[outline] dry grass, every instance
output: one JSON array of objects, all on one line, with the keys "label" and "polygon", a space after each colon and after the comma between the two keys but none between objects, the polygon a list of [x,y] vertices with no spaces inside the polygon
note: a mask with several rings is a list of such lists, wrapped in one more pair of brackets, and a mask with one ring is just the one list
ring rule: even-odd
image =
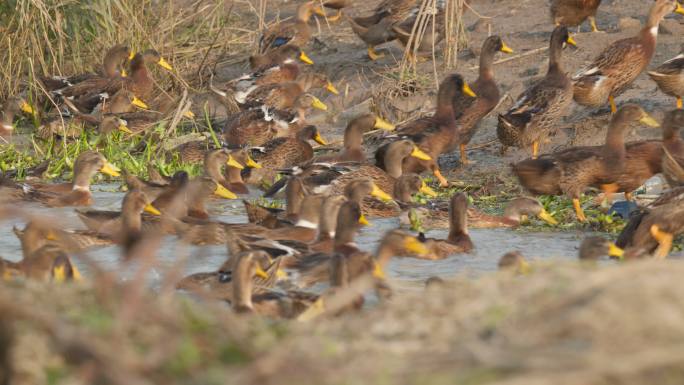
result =
[{"label": "dry grass", "polygon": [[11,0],[0,3],[0,28],[3,32],[0,39],[0,98],[23,91],[29,86],[36,93],[34,79],[40,75],[68,75],[98,69],[104,51],[114,44],[125,43],[135,50],[155,48],[174,66],[176,75],[175,80],[184,85],[188,84],[198,87],[208,81],[208,73],[220,58],[248,52],[256,36],[256,32],[247,26],[257,18],[249,12],[244,12],[238,17],[233,11],[245,4],[219,0],[139,0],[96,0],[85,2],[70,0]]},{"label": "dry grass", "polygon": [[646,261],[616,266],[581,266],[570,264],[538,267],[529,277],[497,274],[475,280],[463,278],[425,292],[398,293],[391,301],[358,314],[304,323],[270,323],[258,318],[247,319],[232,314],[226,307],[210,303],[197,303],[172,294],[160,297],[146,294],[139,299],[142,308],[123,323],[121,315],[130,304],[126,296],[127,285],[83,287],[55,287],[32,284],[5,285],[0,292],[0,312],[5,323],[0,338],[11,338],[8,366],[13,370],[12,384],[49,382],[56,384],[214,384],[387,383],[398,384],[680,384],[684,379],[681,345],[684,339],[684,300],[682,296],[684,265],[677,261],[661,262]]}]

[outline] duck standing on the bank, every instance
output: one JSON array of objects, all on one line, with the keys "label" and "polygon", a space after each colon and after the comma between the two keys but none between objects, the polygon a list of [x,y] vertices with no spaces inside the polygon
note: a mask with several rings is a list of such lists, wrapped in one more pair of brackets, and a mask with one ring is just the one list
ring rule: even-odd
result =
[{"label": "duck standing on the bank", "polygon": [[573,77],[574,89],[574,99],[578,104],[591,107],[599,107],[608,102],[612,113],[616,113],[617,109],[614,99],[625,91],[628,87],[646,68],[650,62],[655,51],[659,24],[667,13],[673,12],[684,14],[684,8],[676,0],[657,0],[651,7],[646,24],[641,30],[637,36],[616,41],[607,47],[587,68]]}]

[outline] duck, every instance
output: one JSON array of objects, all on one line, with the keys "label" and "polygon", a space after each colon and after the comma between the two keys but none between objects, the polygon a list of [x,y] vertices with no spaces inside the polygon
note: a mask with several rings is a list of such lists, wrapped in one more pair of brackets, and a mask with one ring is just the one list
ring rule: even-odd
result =
[{"label": "duck", "polygon": [[408,49],[408,59],[412,61],[416,60],[418,56],[423,57],[430,56],[435,48],[444,38],[445,24],[444,26],[446,1],[437,1],[435,4],[436,9],[425,10],[435,16],[426,21],[421,21],[426,24],[419,28],[424,28],[421,40],[419,43],[412,41],[412,33],[416,24],[419,20],[418,16],[419,10],[416,9],[412,16],[402,22],[393,25],[392,29],[397,40],[406,52],[410,43],[411,45]]},{"label": "duck", "polygon": [[[230,184],[226,178],[223,169],[225,165],[227,171],[232,168],[237,170],[237,175],[246,167],[234,158],[232,152],[222,147],[221,149],[213,150],[206,153],[203,164],[204,174],[222,185],[231,192],[236,193],[230,188]],[[244,187],[244,183],[235,185],[239,187]]]},{"label": "duck", "polygon": [[[216,271],[195,273],[182,278],[176,285],[176,289],[186,291],[202,297],[231,302],[233,299],[233,274],[237,263],[244,254],[251,251],[243,251],[243,252],[232,254]],[[253,293],[258,294],[266,292],[276,284],[278,280],[278,273],[282,259],[279,258],[273,259],[266,253],[260,253],[252,257],[255,263],[255,273],[252,277],[254,286]]]},{"label": "duck", "polygon": [[14,127],[13,122],[15,117],[22,112],[30,116],[33,116],[35,112],[32,106],[22,97],[14,96],[6,99],[3,105],[2,113],[2,117],[0,120],[0,138],[6,140],[11,136],[14,131]]},{"label": "duck", "polygon": [[509,271],[514,273],[523,275],[528,273],[530,270],[530,265],[526,260],[523,254],[517,251],[513,251],[504,254],[499,260],[497,264],[499,271]]},{"label": "duck", "polygon": [[[237,194],[249,194],[249,190],[241,175],[241,168],[235,166],[229,163],[224,172],[224,177],[222,183],[229,190]],[[261,164],[253,160],[246,149],[241,149],[239,150],[233,150],[230,155],[237,163],[242,164],[249,168],[258,169],[263,167]]]},{"label": "duck", "polygon": [[675,163],[681,150],[677,127],[681,127],[681,118],[678,112],[670,112],[665,115],[662,140],[653,139],[630,142],[626,144],[626,158],[624,170],[617,178],[617,192],[624,192],[626,200],[632,200],[632,192],[642,186],[645,182],[656,174],[663,173],[666,178],[675,183],[678,175],[679,169]]},{"label": "duck", "polygon": [[330,194],[343,194],[348,184],[359,179],[370,178],[379,189],[385,192],[393,191],[395,185],[396,179],[403,174],[402,165],[406,157],[418,157],[421,159],[429,159],[430,157],[417,147],[415,143],[408,139],[402,139],[389,144],[385,150],[383,163],[384,169],[377,166],[365,163],[349,166],[350,171],[342,173],[330,183],[331,187]]},{"label": "duck", "polygon": [[363,138],[364,134],[374,129],[389,131],[395,130],[395,126],[375,114],[363,114],[352,119],[347,125],[345,129],[343,141],[343,147],[340,153],[320,155],[313,158],[313,163],[328,162],[336,163],[339,162],[363,162],[367,159],[363,146]]},{"label": "duck", "polygon": [[657,85],[660,90],[667,95],[672,96],[676,98],[676,108],[680,109],[684,108],[683,98],[684,96],[684,45],[683,43],[680,53],[676,56],[662,64],[653,70],[647,72],[649,76]]},{"label": "duck", "polygon": [[47,91],[56,91],[82,82],[88,80],[96,78],[112,78],[125,75],[125,71],[123,63],[129,59],[131,55],[131,50],[127,45],[123,44],[111,46],[106,52],[102,61],[102,68],[96,73],[85,73],[66,77],[62,76],[40,77],[41,82]]},{"label": "duck", "polygon": [[429,253],[421,257],[424,259],[443,259],[451,255],[470,252],[474,246],[468,232],[467,214],[468,208],[468,197],[463,193],[453,194],[450,200],[449,218],[450,218],[448,237],[444,240],[440,239],[426,238],[422,235],[419,239],[429,251]]},{"label": "duck", "polygon": [[52,184],[37,182],[26,182],[13,184],[11,189],[5,192],[15,199],[22,200],[36,201],[50,207],[83,206],[90,206],[93,202],[92,195],[90,189],[90,181],[95,174],[99,172],[114,177],[120,176],[120,169],[108,161],[101,153],[94,151],[85,151],[80,154],[74,163],[72,182]]},{"label": "duck", "polygon": [[291,62],[299,61],[307,65],[313,65],[314,63],[312,59],[298,46],[291,44],[287,44],[262,54],[253,55],[249,57],[250,69],[257,71],[264,71],[276,66],[279,66]]},{"label": "duck", "polygon": [[684,110],[678,109],[667,113],[663,122],[663,156],[662,161],[663,175],[671,187],[675,187],[684,185],[684,141],[681,136],[680,132],[684,127]]},{"label": "duck", "polygon": [[458,135],[454,136],[448,147],[448,151],[453,151],[458,145],[460,152],[460,158],[462,166],[468,164],[466,148],[478,129],[481,120],[486,116],[498,105],[500,98],[500,92],[494,78],[493,61],[497,52],[509,54],[515,52],[507,46],[499,36],[491,35],[483,42],[480,55],[479,68],[479,77],[469,86],[477,97],[472,97],[463,93],[457,93],[452,102],[456,123],[459,127]]},{"label": "duck", "polygon": [[578,259],[581,261],[595,261],[604,256],[621,259],[624,255],[624,250],[616,245],[616,244],[600,236],[588,236],[581,242],[578,253]]},{"label": "duck", "polygon": [[646,68],[652,59],[655,49],[659,23],[668,13],[673,12],[684,14],[684,8],[676,0],[656,0],[650,9],[646,24],[641,30],[637,36],[616,41],[607,47],[586,69],[581,71],[573,77],[574,97],[575,102],[581,105],[591,107],[599,107],[608,102],[612,113],[616,113],[617,109],[614,99],[625,91],[629,86]]},{"label": "duck", "polygon": [[600,186],[603,191],[608,194],[619,191],[619,177],[631,171],[627,166],[627,155],[624,142],[624,134],[630,123],[638,121],[653,128],[660,125],[639,106],[634,104],[626,104],[613,117],[607,132],[605,144],[600,146],[573,147],[537,158],[530,158],[513,165],[513,170],[523,187],[534,194],[558,195],[566,193],[572,200],[577,218],[580,222],[586,222],[586,217],[580,205],[579,197],[588,186]]},{"label": "duck", "polygon": [[121,220],[117,222],[118,226],[110,226],[102,227],[101,231],[83,230],[60,230],[56,232],[56,238],[61,242],[63,247],[67,250],[77,252],[82,252],[83,250],[115,244],[121,245],[127,249],[131,248],[135,243],[139,241],[143,233],[143,228],[141,216],[143,212],[151,215],[158,216],[162,214],[150,203],[150,199],[141,190],[129,190],[124,197],[119,215]]},{"label": "duck", "polygon": [[262,146],[266,143],[277,138],[291,136],[292,132],[297,132],[305,126],[306,118],[306,110],[310,108],[326,111],[328,107],[312,94],[302,93],[295,100],[292,108],[281,110],[264,106],[254,109],[243,111],[231,117],[225,124],[222,137],[225,143],[231,146]]},{"label": "duck", "polygon": [[173,69],[169,63],[155,50],[150,49],[145,51],[136,53],[133,57],[130,63],[130,67],[131,71],[130,76],[124,77],[121,76],[113,78],[96,78],[87,80],[60,90],[59,93],[65,97],[87,97],[88,95],[105,93],[112,95],[122,89],[130,90],[137,97],[144,101],[152,96],[154,89],[154,82],[149,73],[147,66],[148,64],[155,63],[169,71]]},{"label": "duck", "polygon": [[52,227],[41,221],[30,221],[26,226],[20,239],[23,259],[17,263],[12,264],[14,272],[21,276],[31,279],[41,281],[45,281],[62,282],[66,280],[73,281],[78,281],[82,279],[80,272],[69,255],[62,247],[55,237],[55,232]]},{"label": "duck", "polygon": [[[374,254],[360,250],[353,240],[342,243],[344,239],[337,240],[337,232],[334,250],[336,254],[344,255],[350,263],[349,272],[352,277],[358,277],[364,274],[371,274],[373,278],[381,282],[385,280],[385,267],[394,256],[414,256],[422,258],[429,254],[430,250],[417,238],[401,230],[390,230],[381,237],[380,242]],[[309,287],[317,283],[330,280],[329,263],[332,257],[330,254],[319,253],[303,257],[301,263],[294,267],[299,273],[297,284],[301,287]]]},{"label": "duck", "polygon": [[236,99],[242,99],[251,92],[261,86],[295,81],[300,73],[299,67],[293,59],[287,58],[282,63],[266,68],[255,71],[241,76],[228,82],[225,87],[233,92]]},{"label": "duck", "polygon": [[362,203],[364,213],[369,216],[376,217],[395,217],[401,215],[403,209],[407,206],[412,205],[412,201],[413,195],[419,192],[429,197],[436,197],[437,193],[425,183],[425,182],[418,174],[404,174],[395,180],[394,186],[391,197],[372,183],[370,179],[361,179],[355,183],[353,182],[348,185],[345,192],[345,196],[352,200]]},{"label": "duck", "polygon": [[266,30],[261,37],[259,41],[259,52],[264,53],[285,45],[290,44],[300,47],[304,47],[309,43],[311,36],[311,32],[309,24],[310,17],[315,13],[325,17],[325,14],[320,7],[313,1],[309,1],[300,5],[297,11],[297,15],[294,19],[283,21],[274,25]]},{"label": "duck", "polygon": [[595,16],[602,0],[551,0],[550,7],[551,15],[553,23],[557,26],[564,26],[568,27],[577,26],[579,31],[580,26],[585,20],[589,19],[592,30],[592,32],[600,32],[597,26]]},{"label": "duck", "polygon": [[396,39],[396,33],[392,27],[401,23],[418,12],[419,4],[414,0],[383,0],[373,11],[371,15],[365,17],[347,18],[354,33],[366,43],[368,56],[372,60],[377,60],[385,56],[383,54],[378,54],[375,50],[376,46]]},{"label": "duck", "polygon": [[325,196],[321,209],[318,225],[318,233],[316,238],[311,244],[310,249],[317,252],[324,252],[331,253],[333,249],[338,220],[348,223],[342,231],[356,231],[355,226],[360,223],[361,225],[368,222],[364,219],[360,219],[361,214],[357,215],[355,213],[349,214],[348,210],[341,213],[346,219],[339,219],[341,208],[347,201],[347,197],[340,195]]},{"label": "duck", "polygon": [[684,187],[678,187],[667,191],[647,207],[633,215],[618,237],[616,245],[621,248],[625,249],[625,259],[630,255],[650,255],[657,259],[664,259],[671,251],[675,237],[684,233]]},{"label": "duck", "polygon": [[103,136],[107,136],[113,132],[122,132],[126,134],[134,134],[128,126],[128,122],[116,116],[106,116],[99,118],[87,115],[76,115],[71,118],[57,118],[43,123],[36,130],[36,137],[46,140],[53,138],[72,139],[80,137],[87,126],[91,125],[95,127],[95,131]]},{"label": "duck", "polygon": [[250,184],[261,184],[265,181],[272,182],[276,175],[276,170],[291,167],[310,160],[313,156],[313,150],[308,141],[312,140],[322,145],[327,144],[316,127],[317,126],[308,125],[298,131],[294,137],[284,137],[272,139],[263,145],[263,149],[259,154],[255,155],[255,159],[263,166],[259,169],[251,169],[245,181]]},{"label": "duck", "polygon": [[[285,226],[270,230],[265,233],[263,237],[274,240],[292,240],[300,242],[309,243],[315,240],[318,233],[319,220],[324,209],[331,209],[331,206],[323,207],[325,196],[321,194],[308,194],[302,200],[301,207],[297,215],[297,221],[291,226]],[[326,211],[324,215],[331,215]]]},{"label": "duck", "polygon": [[254,293],[254,275],[262,275],[257,261],[266,257],[264,251],[248,251],[237,256],[237,261],[231,275],[232,291],[231,306],[236,313],[253,313],[274,318],[295,318],[305,311],[318,299],[319,295],[298,291],[269,291],[261,293]]},{"label": "duck", "polygon": [[532,156],[537,157],[539,150],[539,142],[555,125],[558,120],[566,114],[572,102],[573,89],[571,81],[563,69],[561,61],[562,51],[564,43],[576,46],[574,39],[569,35],[566,27],[561,26],[554,29],[551,35],[549,53],[549,64],[547,73],[544,78],[536,82],[519,95],[514,106],[505,113],[498,115],[497,136],[504,147],[511,146],[518,147],[532,145]]},{"label": "duck", "polygon": [[244,108],[252,108],[264,106],[268,108],[274,108],[280,110],[288,109],[294,107],[297,100],[300,96],[312,89],[319,88],[323,88],[336,95],[340,93],[325,75],[312,72],[301,75],[294,81],[267,84],[248,89],[243,92],[235,92],[235,100]]},{"label": "duck", "polygon": [[323,3],[323,7],[332,9],[336,11],[335,15],[330,16],[326,13],[323,15],[328,22],[336,22],[340,20],[342,16],[342,11],[343,9],[352,5],[352,0],[328,0]]},{"label": "duck", "polygon": [[[468,226],[471,228],[494,228],[507,227],[511,228],[520,226],[527,217],[535,217],[551,225],[558,225],[557,221],[544,207],[537,199],[530,197],[517,197],[507,202],[504,209],[503,215],[493,215],[487,214],[473,207],[468,208]],[[425,207],[417,206],[419,207],[410,206],[409,210],[405,211],[407,216],[402,218],[402,223],[408,223],[412,221],[411,217],[415,218],[419,221],[421,226],[428,229],[449,228],[450,221],[449,216],[448,205],[442,205],[441,202],[434,201],[428,203]]]},{"label": "duck", "polygon": [[[403,172],[420,173],[428,169],[438,179],[442,187],[446,187],[450,184],[442,174],[437,162],[438,156],[446,151],[449,144],[458,133],[459,129],[456,122],[452,102],[457,94],[461,93],[472,97],[476,97],[460,74],[450,74],[440,84],[437,99],[437,109],[432,117],[420,118],[409,122],[397,128],[397,134],[401,137],[406,137],[415,142],[419,149],[429,156],[429,159],[405,158],[401,167]],[[384,151],[387,149],[386,145],[379,148],[376,152],[376,160],[378,165],[383,168]]]}]

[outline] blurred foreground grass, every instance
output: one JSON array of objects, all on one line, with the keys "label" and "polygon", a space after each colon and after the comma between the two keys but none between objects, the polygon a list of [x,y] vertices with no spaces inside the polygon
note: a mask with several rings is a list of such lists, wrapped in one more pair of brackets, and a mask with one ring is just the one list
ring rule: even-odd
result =
[{"label": "blurred foreground grass", "polygon": [[10,373],[11,384],[303,384],[646,384],[681,384],[684,380],[682,343],[684,339],[684,304],[681,261],[647,261],[603,266],[556,263],[536,267],[531,275],[517,276],[501,273],[477,279],[459,278],[441,287],[431,287],[425,291],[398,292],[390,301],[359,313],[305,323],[269,321],[256,317],[234,315],[226,305],[190,300],[172,292],[134,295],[133,284],[53,287],[27,283],[6,284],[0,291],[1,339],[12,342],[0,345],[0,357],[8,357],[0,365],[0,381]]}]

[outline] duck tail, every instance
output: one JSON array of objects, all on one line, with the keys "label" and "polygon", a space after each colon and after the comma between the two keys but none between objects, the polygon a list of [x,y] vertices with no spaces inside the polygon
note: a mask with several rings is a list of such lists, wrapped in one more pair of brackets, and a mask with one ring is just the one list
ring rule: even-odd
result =
[{"label": "duck tail", "polygon": [[561,192],[559,184],[560,176],[560,171],[552,157],[541,157],[536,159],[527,159],[512,165],[512,170],[519,180],[521,185],[534,194],[540,194],[555,195]]},{"label": "duck tail", "polygon": [[357,35],[362,36],[366,34],[368,32],[369,28],[366,26],[361,25],[356,23],[355,19],[345,15],[345,17],[348,21],[352,29]]}]

